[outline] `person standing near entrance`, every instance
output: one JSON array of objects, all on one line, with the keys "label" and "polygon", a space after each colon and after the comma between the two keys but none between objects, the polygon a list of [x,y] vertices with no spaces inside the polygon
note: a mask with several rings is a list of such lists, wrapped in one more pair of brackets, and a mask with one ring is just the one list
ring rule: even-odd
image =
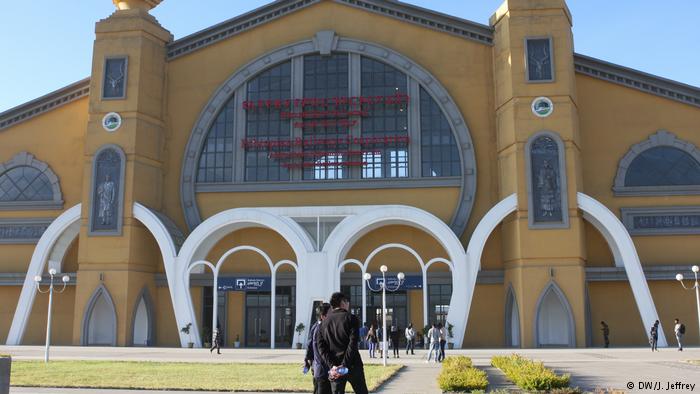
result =
[{"label": "person standing near entrance", "polygon": [[376,333],[376,329],[374,325],[372,324],[369,329],[367,334],[366,341],[368,345],[369,353],[369,357],[371,358],[375,358],[375,351],[377,346],[378,340]]},{"label": "person standing near entrance", "polygon": [[430,342],[430,350],[426,362],[430,362],[432,358],[433,352],[435,352],[435,362],[439,361],[438,360],[439,348],[439,339],[440,337],[439,330],[436,323],[433,323],[432,326],[428,332],[427,338]]},{"label": "person standing near entrance", "polygon": [[310,331],[310,336],[307,346],[307,350],[304,362],[306,369],[311,369],[313,374],[313,378],[314,394],[331,394],[332,391],[328,377],[329,368],[322,360],[318,347],[319,329],[322,322],[326,317],[331,307],[329,303],[323,303],[317,307],[317,311],[318,321],[312,327]]},{"label": "person standing near entrance", "polygon": [[446,328],[441,324],[443,323],[438,323],[438,327],[440,336],[439,343],[439,349],[440,349],[438,358],[438,362],[442,362],[445,358],[445,351],[446,339],[447,335]]},{"label": "person standing near entrance", "polygon": [[394,358],[399,358],[399,330],[397,326],[393,325],[391,327],[390,337],[393,350],[393,354]]},{"label": "person standing near entrance", "polygon": [[[359,333],[359,321],[356,316],[349,312],[350,304],[344,293],[336,292],[331,296],[330,303],[332,310],[321,324],[318,346],[321,358],[330,367],[329,378],[333,394],[344,394],[346,383],[349,382],[356,394],[364,394],[368,393],[361,356],[358,349]],[[346,372],[342,373],[346,367]]]},{"label": "person standing near entrance", "polygon": [[654,351],[658,351],[657,347],[658,337],[658,332],[659,320],[656,320],[650,330],[650,343],[652,352]]},{"label": "person standing near entrance", "polygon": [[415,331],[412,326],[412,324],[409,324],[407,328],[405,329],[406,347],[406,352],[407,356],[410,348],[411,355],[414,355],[415,337]]},{"label": "person standing near entrance", "polygon": [[684,336],[685,332],[685,328],[684,324],[680,323],[680,321],[677,317],[675,320],[674,332],[677,340],[678,346],[678,351],[683,351],[682,342],[682,337]]},{"label": "person standing near entrance", "polygon": [[360,339],[359,337],[360,344],[359,349],[363,349],[368,347],[367,343],[367,339],[368,331],[369,331],[368,324],[365,322],[362,326],[359,331]]},{"label": "person standing near entrance", "polygon": [[600,322],[601,326],[601,330],[603,334],[604,340],[604,347],[607,348],[609,347],[609,336],[610,330],[608,325],[603,321]]}]

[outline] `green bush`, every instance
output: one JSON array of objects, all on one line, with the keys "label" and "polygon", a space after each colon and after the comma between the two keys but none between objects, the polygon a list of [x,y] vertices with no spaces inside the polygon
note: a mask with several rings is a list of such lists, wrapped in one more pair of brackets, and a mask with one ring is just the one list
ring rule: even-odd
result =
[{"label": "green bush", "polygon": [[518,386],[523,389],[528,390],[549,390],[568,387],[570,375],[556,375],[552,370],[545,368],[542,362],[535,362],[516,354],[509,356],[496,356],[492,358],[492,365],[502,370],[506,376]]},{"label": "green bush", "polygon": [[488,385],[487,375],[484,371],[474,368],[470,358],[462,356],[456,357],[447,357],[443,363],[443,367],[438,379],[438,384],[442,391],[451,391],[470,392],[474,390],[485,390]]},{"label": "green bush", "polygon": [[473,367],[472,361],[469,357],[461,356],[448,356],[443,362],[443,370],[448,369],[467,369]]}]

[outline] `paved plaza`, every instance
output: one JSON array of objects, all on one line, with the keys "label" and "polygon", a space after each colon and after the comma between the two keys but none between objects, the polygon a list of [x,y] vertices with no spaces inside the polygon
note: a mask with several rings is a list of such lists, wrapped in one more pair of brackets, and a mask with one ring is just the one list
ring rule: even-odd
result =
[{"label": "paved plaza", "polygon": [[[561,373],[571,373],[573,385],[588,391],[599,389],[614,389],[637,393],[659,391],[682,393],[700,391],[700,366],[691,365],[685,360],[700,360],[700,349],[692,348],[679,352],[671,347],[652,354],[647,348],[632,348],[610,349],[589,348],[585,349],[520,349],[516,352],[532,359],[544,361],[547,366]],[[224,349],[221,356],[212,355],[205,349],[147,348],[55,347],[51,348],[51,360],[98,360],[208,362],[227,363],[231,362],[264,363],[301,363],[303,352],[295,350],[245,349]],[[389,358],[389,363],[400,363],[407,366],[379,389],[378,393],[406,394],[419,393],[440,393],[435,380],[441,366],[425,362],[425,351],[421,350],[414,356],[402,356],[398,359]],[[458,354],[471,357],[477,367],[484,368],[489,375],[490,388],[514,389],[497,369],[489,367],[490,359],[493,355],[510,354],[514,350],[502,349],[451,350],[448,355]],[[126,394],[147,392],[139,390],[108,390],[12,388],[10,393],[42,393],[69,393],[92,394],[115,393]],[[35,346],[9,347],[0,345],[0,353],[11,353],[16,360],[43,359],[43,347]],[[656,383],[661,390],[639,390],[640,382]],[[693,389],[666,389],[677,382],[694,385]],[[364,363],[381,363],[380,359],[369,360],[363,350]],[[630,382],[635,386],[631,391],[626,387]],[[160,393],[163,391],[148,391],[148,393]]]}]

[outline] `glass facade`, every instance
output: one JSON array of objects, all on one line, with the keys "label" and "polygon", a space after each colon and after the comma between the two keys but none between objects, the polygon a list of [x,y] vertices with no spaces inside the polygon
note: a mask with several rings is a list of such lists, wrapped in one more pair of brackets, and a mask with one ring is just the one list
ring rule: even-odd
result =
[{"label": "glass facade", "polygon": [[233,96],[226,104],[217,117],[214,123],[208,133],[204,147],[201,153],[197,177],[198,181],[207,183],[214,182],[232,182],[234,135],[234,124],[235,102]]},{"label": "glass facade", "polygon": [[459,153],[455,139],[447,119],[437,103],[429,94],[425,89],[421,88],[420,95],[421,150],[421,164],[423,177],[434,177],[457,176],[461,176],[461,162]]},{"label": "glass facade", "polygon": [[[282,140],[291,138],[291,124],[289,119],[282,119],[280,110],[267,105],[268,101],[291,99],[291,62],[285,62],[262,73],[247,83],[247,100],[254,102],[262,101],[266,104],[247,111],[246,128],[245,134],[247,138],[253,138],[271,140]],[[289,149],[279,146],[274,146],[269,149],[249,150],[245,152],[245,181],[280,181],[289,180],[289,171],[287,167],[281,165],[280,161],[272,156],[271,153],[284,151]]]},{"label": "glass facade", "polygon": [[[461,160],[453,130],[441,108],[429,93],[403,72],[379,60],[346,53],[334,53],[328,56],[306,55],[273,66],[254,76],[230,97],[211,125],[200,153],[196,181],[201,184],[219,183],[309,181],[332,181],[352,179],[376,179],[438,177],[456,177],[461,175]],[[421,161],[415,165],[415,174],[411,170],[411,160]],[[407,92],[420,88],[413,98]],[[418,144],[412,152],[409,144]]]},{"label": "glass facade", "polygon": [[[317,55],[304,57],[304,98],[324,98],[345,97],[349,96],[349,58],[347,54],[335,54],[331,56],[323,56]],[[349,159],[339,152],[347,151],[349,147],[347,144],[322,145],[304,146],[304,154],[303,179],[340,179],[347,178],[349,174],[342,163]],[[327,104],[321,108],[314,105],[304,106],[303,111],[317,111],[319,116],[314,116],[310,122],[302,121],[302,130],[304,138],[310,137],[332,139],[336,139],[349,136],[350,130],[347,125],[341,126],[334,122],[337,117],[330,115],[335,111],[348,111],[348,105],[336,104]]]},{"label": "glass facade", "polygon": [[428,299],[429,306],[428,313],[429,323],[441,323],[446,327],[446,321],[449,308],[452,290],[452,285],[448,284],[433,284],[428,286],[429,290]]},{"label": "glass facade", "polygon": [[[361,96],[366,97],[389,96],[401,94],[406,95],[408,88],[408,81],[407,76],[394,68],[379,61],[363,57],[361,63]],[[380,137],[402,135],[408,135],[408,113],[406,104],[398,104],[385,103],[381,104],[364,104],[362,109],[367,111],[369,115],[362,118],[362,137]],[[407,144],[396,143],[392,146],[386,146],[386,144],[363,154],[363,159],[362,178],[396,178],[409,176],[408,165],[408,149]]]}]

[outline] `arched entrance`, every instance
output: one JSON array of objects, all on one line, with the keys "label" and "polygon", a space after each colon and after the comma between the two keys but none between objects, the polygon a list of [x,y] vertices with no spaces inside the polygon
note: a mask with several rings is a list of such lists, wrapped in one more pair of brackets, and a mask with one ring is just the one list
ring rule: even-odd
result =
[{"label": "arched entrance", "polygon": [[535,343],[537,347],[575,347],[575,331],[572,311],[564,294],[554,282],[550,282],[545,288],[541,294],[537,303],[535,325]]},{"label": "arched entrance", "polygon": [[518,348],[521,346],[520,335],[520,315],[517,300],[514,292],[511,286],[509,286],[506,297],[505,316],[505,328],[506,346],[509,347]]},{"label": "arched entrance", "polygon": [[100,285],[93,293],[88,302],[86,307],[83,319],[81,341],[81,346],[116,346],[117,340],[116,335],[117,319],[116,312],[112,298],[104,285]]},{"label": "arched entrance", "polygon": [[154,328],[155,320],[153,303],[147,289],[145,287],[138,296],[132,319],[132,337],[131,346],[153,346],[155,343]]}]

